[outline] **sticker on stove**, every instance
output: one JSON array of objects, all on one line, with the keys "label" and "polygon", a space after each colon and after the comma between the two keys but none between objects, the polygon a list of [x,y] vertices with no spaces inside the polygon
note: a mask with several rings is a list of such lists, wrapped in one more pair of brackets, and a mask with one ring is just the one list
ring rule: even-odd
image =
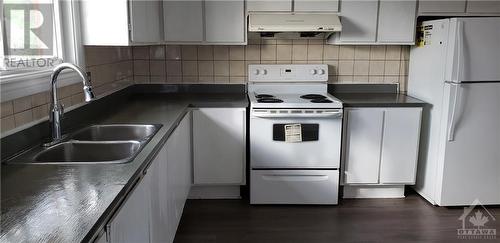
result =
[{"label": "sticker on stove", "polygon": [[284,125],[285,135],[285,142],[291,142],[289,143],[296,142],[302,142],[302,133],[301,124],[286,124],[288,125]]}]

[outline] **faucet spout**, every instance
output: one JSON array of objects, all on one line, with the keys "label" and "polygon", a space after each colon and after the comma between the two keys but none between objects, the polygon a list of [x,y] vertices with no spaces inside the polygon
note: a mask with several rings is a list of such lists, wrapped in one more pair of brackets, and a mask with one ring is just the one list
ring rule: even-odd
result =
[{"label": "faucet spout", "polygon": [[82,69],[73,64],[69,63],[63,63],[56,66],[53,70],[51,77],[51,97],[50,116],[52,132],[52,141],[48,144],[55,144],[62,140],[61,125],[61,119],[63,115],[64,111],[62,105],[60,105],[57,96],[57,83],[58,77],[61,72],[66,69],[70,69],[74,71],[81,77],[83,85],[83,92],[85,97],[85,101],[88,102],[92,101],[95,97],[93,92],[93,88],[89,78]]}]

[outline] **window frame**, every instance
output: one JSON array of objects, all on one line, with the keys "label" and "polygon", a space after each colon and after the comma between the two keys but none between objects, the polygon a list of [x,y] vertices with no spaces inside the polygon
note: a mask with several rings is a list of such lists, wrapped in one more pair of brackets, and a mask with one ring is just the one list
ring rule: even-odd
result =
[{"label": "window frame", "polygon": [[[55,28],[57,39],[57,55],[65,62],[71,62],[85,69],[84,52],[81,37],[80,14],[80,1],[76,0],[54,0],[54,17],[56,28]],[[52,72],[52,67],[47,69],[27,71],[28,70],[10,71],[4,72],[0,77],[0,98],[2,102],[13,99],[30,95],[49,90],[50,88],[50,76]],[[76,73],[67,71],[60,74],[58,87],[60,87],[79,82]],[[5,27],[0,25],[1,36],[0,39],[1,54],[3,54],[4,48]],[[3,20],[3,10],[0,16]],[[0,5],[3,8],[3,1]]]}]

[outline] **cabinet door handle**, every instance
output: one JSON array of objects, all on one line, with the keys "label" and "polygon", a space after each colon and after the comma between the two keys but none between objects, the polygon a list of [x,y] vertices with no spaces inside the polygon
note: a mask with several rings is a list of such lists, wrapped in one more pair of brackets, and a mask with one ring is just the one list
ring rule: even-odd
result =
[{"label": "cabinet door handle", "polygon": [[108,223],[105,227],[105,233],[106,241],[107,243],[111,243],[111,225],[109,224]]}]

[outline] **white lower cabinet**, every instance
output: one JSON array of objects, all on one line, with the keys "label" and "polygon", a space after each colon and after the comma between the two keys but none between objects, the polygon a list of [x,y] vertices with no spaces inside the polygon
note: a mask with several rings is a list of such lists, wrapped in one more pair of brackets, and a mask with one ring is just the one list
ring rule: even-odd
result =
[{"label": "white lower cabinet", "polygon": [[199,185],[220,186],[228,186],[228,188],[207,188],[215,195],[223,194],[229,197],[239,194],[239,185],[245,184],[246,138],[246,108],[203,108],[186,114],[181,120],[151,163],[145,174],[136,184],[101,234],[93,241],[100,243],[173,242],[183,212],[184,206],[190,192],[194,173],[194,182]]},{"label": "white lower cabinet", "polygon": [[150,188],[151,178],[152,174],[146,174],[137,184],[132,190],[124,203],[109,224],[107,228],[108,242],[115,243],[125,243],[148,242],[150,241],[150,198],[151,193]]},{"label": "white lower cabinet", "polygon": [[383,137],[382,144],[380,166],[380,184],[414,184],[416,179],[416,169],[420,134],[421,120],[421,109],[417,108],[394,108],[385,110],[384,119]]},{"label": "white lower cabinet", "polygon": [[168,218],[169,222],[168,229],[171,238],[169,242],[173,241],[178,225],[180,221],[185,203],[192,183],[191,168],[191,116],[189,113],[179,124],[168,140],[165,146],[166,152],[167,168],[166,172],[167,180],[167,205],[169,213]]},{"label": "white lower cabinet", "polygon": [[191,113],[188,113],[180,122],[151,163],[146,174],[135,186],[125,200],[121,207],[108,224],[103,235],[97,238],[95,242],[121,243],[154,242],[173,242],[175,235],[192,182],[191,155]]},{"label": "white lower cabinet", "polygon": [[193,146],[194,156],[193,160],[194,170],[194,183],[198,185],[212,185],[216,184],[223,185],[241,185],[245,184],[246,139],[246,108],[203,108],[193,111]]},{"label": "white lower cabinet", "polygon": [[414,184],[415,180],[421,121],[422,108],[352,108],[346,109],[347,117],[345,136],[344,177],[344,185],[397,185]]},{"label": "white lower cabinet", "polygon": [[152,174],[151,187],[151,222],[150,226],[151,238],[151,242],[170,242],[173,240],[172,233],[170,229],[172,214],[169,190],[169,185],[167,173],[167,146],[165,145],[157,154],[149,169],[151,176]]},{"label": "white lower cabinet", "polygon": [[346,145],[345,162],[344,166],[345,184],[355,184],[359,183],[368,184],[375,184],[379,182],[380,149],[382,140],[382,132],[384,111],[381,109],[364,108],[366,109],[351,109],[347,110],[347,120]]}]

